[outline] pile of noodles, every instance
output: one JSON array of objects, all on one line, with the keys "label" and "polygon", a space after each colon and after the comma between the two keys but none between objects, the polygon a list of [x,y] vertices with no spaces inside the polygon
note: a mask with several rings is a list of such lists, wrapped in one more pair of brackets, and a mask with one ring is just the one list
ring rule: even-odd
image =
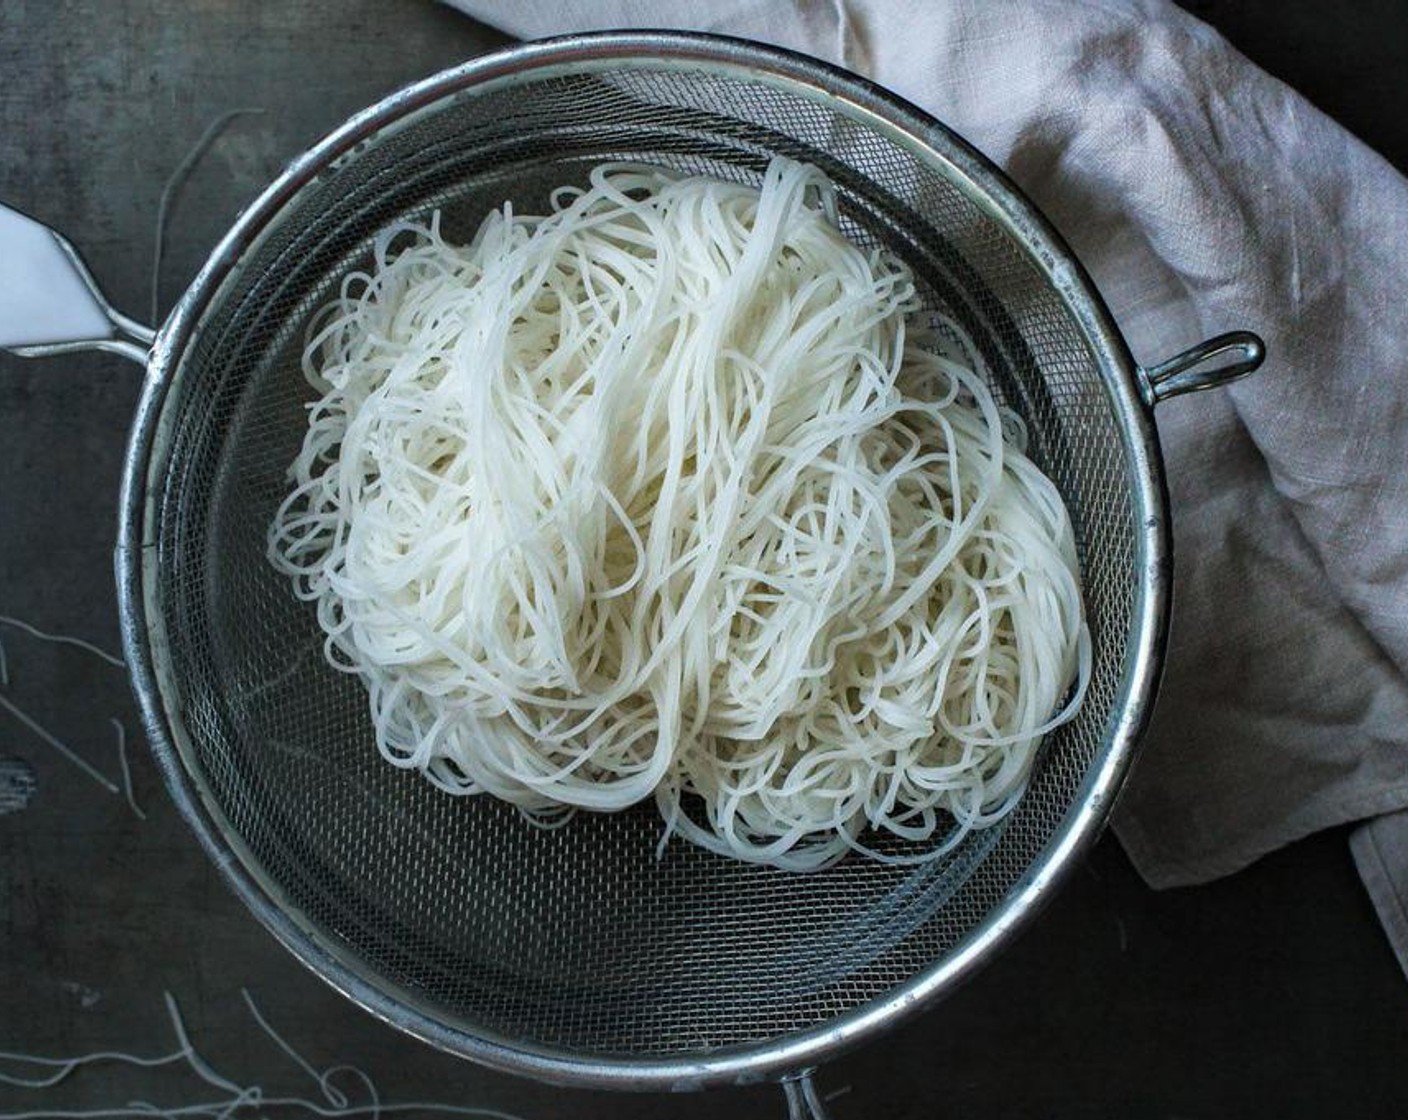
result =
[{"label": "pile of noodles", "polygon": [[1004,816],[1022,794],[1041,736],[1075,712],[1090,671],[1072,529],[1058,491],[1021,451],[1021,426],[999,408],[962,346],[915,336],[913,275],[889,254],[856,246],[837,229],[835,190],[814,167],[777,159],[759,188],[625,164],[598,167],[586,189],[558,189],[546,218],[493,212],[465,247],[445,241],[436,217],[383,231],[370,270],[349,276],[311,329],[303,370],[318,393],[289,494],[270,526],[269,557],[317,609],[329,659],[367,685],[380,753],[454,794],[491,793],[549,822],[568,809],[618,810],[653,796],[670,834],[742,859],[802,870],[896,837],[927,859]]}]

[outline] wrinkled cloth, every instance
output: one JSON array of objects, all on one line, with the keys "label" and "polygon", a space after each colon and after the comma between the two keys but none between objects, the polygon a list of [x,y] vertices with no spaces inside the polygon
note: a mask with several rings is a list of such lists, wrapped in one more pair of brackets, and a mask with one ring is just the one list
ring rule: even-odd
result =
[{"label": "wrinkled cloth", "polygon": [[1365,145],[1230,47],[1215,31],[1163,0],[892,0],[768,3],[757,0],[542,0],[530,5],[448,0],[475,17],[522,38],[613,27],[681,28],[741,35],[786,46],[855,69],[939,117],[1001,166],[1058,227],[1093,276],[1139,360],[1152,364],[1226,329],[1252,328],[1266,339],[1269,356],[1261,372],[1232,386],[1167,402],[1156,410],[1172,497],[1176,587],[1167,665],[1153,722],[1113,821],[1138,870],[1155,887],[1197,883],[1235,871],[1281,845],[1329,826],[1378,818],[1353,840],[1367,883],[1408,970],[1408,812],[1408,691],[1408,194],[1408,182]]}]

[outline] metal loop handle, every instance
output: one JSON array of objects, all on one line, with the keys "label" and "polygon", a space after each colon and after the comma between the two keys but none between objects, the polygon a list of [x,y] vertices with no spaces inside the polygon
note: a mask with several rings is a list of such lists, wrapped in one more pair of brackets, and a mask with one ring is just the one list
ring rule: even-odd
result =
[{"label": "metal loop handle", "polygon": [[[1265,357],[1265,345],[1260,337],[1250,331],[1240,330],[1222,334],[1201,343],[1156,366],[1138,369],[1141,392],[1147,404],[1153,406],[1164,400],[1186,393],[1222,386],[1253,372],[1261,365]],[[1233,360],[1207,368],[1214,360],[1230,354],[1235,356]]]},{"label": "metal loop handle", "polygon": [[80,254],[66,238],[42,223],[0,203],[0,348],[26,358],[89,350],[117,353],[145,366],[156,332],[117,311],[107,300]]},{"label": "metal loop handle", "polygon": [[788,1108],[788,1120],[830,1120],[813,1080],[814,1069],[808,1069],[794,1076],[788,1077],[781,1082]]}]

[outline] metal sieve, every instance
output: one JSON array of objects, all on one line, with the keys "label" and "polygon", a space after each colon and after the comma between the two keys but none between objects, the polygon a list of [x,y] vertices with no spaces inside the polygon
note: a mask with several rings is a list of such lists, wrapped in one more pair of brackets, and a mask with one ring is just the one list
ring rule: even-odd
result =
[{"label": "metal sieve", "polygon": [[[1136,365],[1088,277],[1055,232],[990,163],[937,121],[858,77],[795,54],[717,37],[648,33],[580,36],[511,48],[410,86],[355,117],[296,162],[237,220],[156,336],[108,308],[67,241],[6,211],[0,241],[31,244],[25,292],[11,284],[10,306],[70,279],[71,328],[0,311],[0,344],[29,355],[100,346],[142,361],[148,372],[125,463],[116,565],[125,649],[150,740],[175,801],[237,894],[292,952],[333,986],[396,1027],[477,1062],[548,1080],[607,1087],[681,1089],[795,1074],[924,1006],[971,974],[1030,915],[1101,830],[1151,707],[1166,632],[1171,566],[1167,502],[1152,409],[1160,399],[1246,374],[1261,362],[1261,342],[1245,332],[1222,336],[1152,369]],[[510,198],[517,213],[544,212],[551,189],[583,180],[600,161],[631,160],[753,183],[776,153],[817,164],[838,187],[844,231],[858,243],[887,245],[913,268],[927,305],[959,322],[983,355],[998,396],[1026,419],[1033,456],[1058,485],[1074,518],[1094,651],[1094,676],[1080,717],[1049,736],[1025,798],[1010,817],[929,866],[893,868],[854,856],[823,872],[795,874],[738,863],[677,842],[656,857],[660,823],[654,809],[579,817],[556,832],[528,828],[513,809],[487,798],[453,799],[377,755],[363,686],[324,664],[316,619],[264,559],[265,535],[305,428],[309,390],[298,370],[306,323],[388,223],[441,209],[449,236],[468,236],[487,212]],[[816,1094],[793,1082],[788,1099],[797,1115]],[[33,269],[59,262],[37,285]]]}]

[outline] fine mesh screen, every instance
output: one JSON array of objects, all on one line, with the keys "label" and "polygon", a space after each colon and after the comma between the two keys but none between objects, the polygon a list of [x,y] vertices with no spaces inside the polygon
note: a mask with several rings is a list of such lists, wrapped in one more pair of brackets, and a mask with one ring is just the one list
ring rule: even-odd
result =
[{"label": "fine mesh screen", "polygon": [[[1011,895],[1071,810],[1114,722],[1133,621],[1135,524],[1127,445],[1082,332],[1032,263],[996,219],[906,149],[822,99],[761,82],[639,62],[594,74],[529,77],[508,87],[463,91],[374,136],[301,190],[251,247],[204,313],[166,399],[155,463],[153,612],[168,645],[157,665],[183,762],[241,860],[305,932],[380,989],[452,1029],[564,1051],[621,1057],[670,1056],[754,1045],[823,1023],[897,988],[940,960]],[[513,809],[485,798],[455,799],[378,757],[362,684],[327,667],[314,615],[264,559],[266,532],[303,435],[309,390],[298,371],[305,324],[386,222],[442,207],[449,236],[468,236],[488,210],[511,198],[517,213],[544,212],[548,192],[606,159],[631,159],[752,182],[775,152],[817,163],[841,189],[847,232],[858,241],[885,242],[914,267],[930,304],[962,322],[994,372],[995,390],[1028,421],[1035,456],[1062,489],[1075,520],[1094,647],[1094,677],[1082,715],[1050,738],[1026,799],[1002,827],[969,837],[948,859],[918,869],[885,867],[859,858],[805,876],[744,865],[674,842],[656,859],[660,823],[652,807],[607,817],[584,814],[557,832],[529,828]]]}]

